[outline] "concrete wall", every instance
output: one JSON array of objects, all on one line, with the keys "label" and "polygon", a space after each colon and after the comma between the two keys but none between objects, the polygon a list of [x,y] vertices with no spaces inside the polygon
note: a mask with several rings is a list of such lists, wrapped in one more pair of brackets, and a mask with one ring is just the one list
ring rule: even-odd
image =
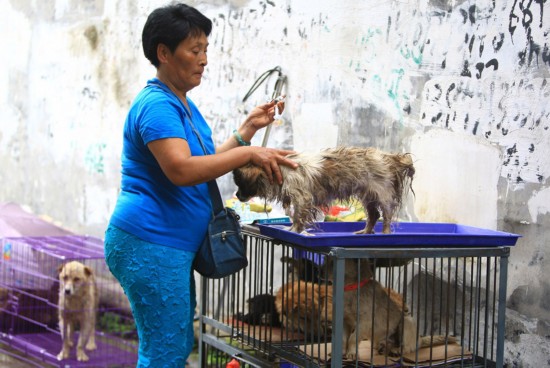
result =
[{"label": "concrete wall", "polygon": [[[210,40],[209,63],[203,84],[190,94],[214,129],[218,142],[226,137],[244,116],[242,111],[270,97],[275,78],[271,78],[244,103],[242,98],[260,73],[279,65],[289,80],[284,90],[288,97],[284,123],[272,128],[268,145],[304,150],[337,145],[377,146],[381,149],[412,152],[416,159],[415,200],[407,204],[406,218],[416,221],[454,222],[518,233],[523,236],[512,250],[508,286],[509,316],[506,359],[512,366],[535,367],[548,364],[550,325],[549,241],[550,215],[550,106],[550,41],[550,5],[547,1],[445,0],[320,0],[313,2],[302,0],[213,0],[192,2],[215,22]],[[142,55],[140,33],[147,14],[165,1],[141,0],[0,0],[0,50],[0,200],[27,204],[35,213],[47,215],[75,232],[102,236],[118,192],[122,125],[132,98],[155,72]],[[226,196],[234,190],[229,176],[219,181]]]}]

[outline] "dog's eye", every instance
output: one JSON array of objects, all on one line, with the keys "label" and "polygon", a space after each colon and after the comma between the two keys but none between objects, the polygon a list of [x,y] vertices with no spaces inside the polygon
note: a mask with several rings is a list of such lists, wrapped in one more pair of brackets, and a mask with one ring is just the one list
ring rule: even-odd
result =
[{"label": "dog's eye", "polygon": [[67,276],[63,276],[63,281],[68,281],[69,277]]},{"label": "dog's eye", "polygon": [[73,281],[75,282],[79,282],[81,279],[79,277],[75,277]]}]

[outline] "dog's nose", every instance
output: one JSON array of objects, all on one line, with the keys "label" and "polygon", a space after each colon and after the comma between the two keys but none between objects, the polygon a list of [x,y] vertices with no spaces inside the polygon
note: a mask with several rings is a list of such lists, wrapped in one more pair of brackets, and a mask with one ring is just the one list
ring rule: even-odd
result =
[{"label": "dog's nose", "polygon": [[241,201],[245,200],[244,196],[239,192],[241,191],[237,191],[235,195],[239,201],[243,202]]},{"label": "dog's nose", "polygon": [[71,293],[70,289],[65,289],[65,293],[66,295],[70,295]]}]

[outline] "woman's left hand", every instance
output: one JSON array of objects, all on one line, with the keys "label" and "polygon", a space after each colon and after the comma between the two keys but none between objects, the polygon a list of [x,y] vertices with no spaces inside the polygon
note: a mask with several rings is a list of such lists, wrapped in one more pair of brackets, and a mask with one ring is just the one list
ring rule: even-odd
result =
[{"label": "woman's left hand", "polygon": [[256,131],[269,125],[274,121],[275,110],[275,106],[277,103],[279,114],[283,113],[284,107],[284,101],[278,101],[276,99],[268,103],[255,107],[249,114],[245,122],[248,125],[256,130]]}]

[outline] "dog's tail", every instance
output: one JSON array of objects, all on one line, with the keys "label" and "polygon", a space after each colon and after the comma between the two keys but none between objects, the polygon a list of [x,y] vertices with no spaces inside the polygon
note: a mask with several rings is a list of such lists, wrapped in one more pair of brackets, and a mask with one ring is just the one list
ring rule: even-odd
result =
[{"label": "dog's tail", "polygon": [[417,342],[417,334],[416,336],[417,328],[416,321],[410,316],[405,316],[401,324],[403,328],[401,342],[403,346],[392,349],[392,352],[397,355],[401,354],[401,349],[403,349],[403,354],[409,353],[414,351],[417,349],[433,346],[438,346],[448,344],[456,343],[457,341],[456,337],[452,336],[438,335],[419,336]]},{"label": "dog's tail", "polygon": [[413,178],[415,173],[415,169],[413,163],[412,156],[410,153],[406,153],[400,156],[401,160],[401,164],[403,168],[404,175],[410,179],[412,181]]},{"label": "dog's tail", "polygon": [[433,346],[437,346],[442,345],[456,343],[457,341],[456,337],[452,336],[438,335],[427,335],[429,336],[424,336],[420,337],[419,346],[421,348]]},{"label": "dog's tail", "polygon": [[395,184],[398,193],[400,197],[404,197],[409,189],[415,196],[414,191],[412,187],[412,182],[415,174],[415,170],[411,153],[405,153],[403,154],[397,154],[390,156],[393,162],[393,166],[396,173],[395,177],[397,181]]}]

